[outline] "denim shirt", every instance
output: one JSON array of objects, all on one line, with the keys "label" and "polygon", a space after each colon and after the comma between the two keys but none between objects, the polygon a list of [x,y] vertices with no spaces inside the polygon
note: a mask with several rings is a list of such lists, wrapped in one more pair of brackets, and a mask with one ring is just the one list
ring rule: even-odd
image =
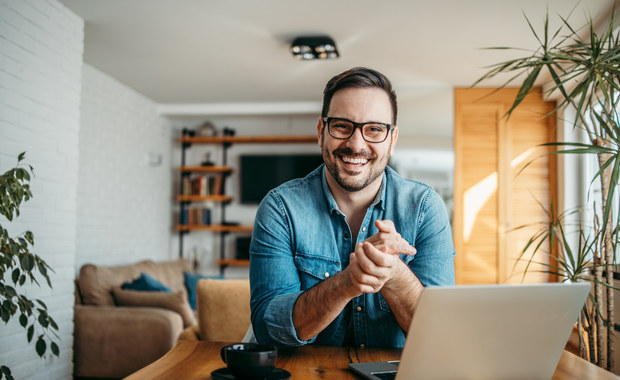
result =
[{"label": "denim shirt", "polygon": [[292,180],[270,191],[261,202],[256,215],[250,250],[251,320],[257,342],[279,346],[298,346],[306,344],[343,345],[348,322],[352,318],[355,344],[370,347],[403,347],[406,336],[381,293],[363,294],[353,300],[328,327],[316,336],[306,341],[298,339],[292,320],[292,311],[298,297],[306,290],[343,270],[348,264],[349,256],[357,242],[361,242],[378,232],[374,221],[388,219],[394,222],[397,232],[418,250],[415,256],[400,255],[423,285],[454,285],[454,252],[449,219],[443,202],[437,193],[428,186],[419,182],[402,178],[390,168],[386,167],[380,189],[374,202],[367,210],[356,241],[352,241],[352,234],[329,189],[325,177],[323,164],[304,178]]}]

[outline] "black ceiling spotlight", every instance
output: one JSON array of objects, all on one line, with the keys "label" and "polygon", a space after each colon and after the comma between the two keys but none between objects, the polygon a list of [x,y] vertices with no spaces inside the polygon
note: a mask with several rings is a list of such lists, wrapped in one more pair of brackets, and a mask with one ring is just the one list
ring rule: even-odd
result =
[{"label": "black ceiling spotlight", "polygon": [[304,37],[299,37],[294,40],[291,45],[290,50],[294,58],[301,60],[324,59],[334,59],[340,57],[334,41],[330,36],[306,36]]}]

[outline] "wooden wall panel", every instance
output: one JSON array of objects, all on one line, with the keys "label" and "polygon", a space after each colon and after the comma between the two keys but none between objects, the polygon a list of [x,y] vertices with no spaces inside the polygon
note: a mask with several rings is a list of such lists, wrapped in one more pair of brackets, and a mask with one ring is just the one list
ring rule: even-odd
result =
[{"label": "wooden wall panel", "polygon": [[[528,238],[542,225],[516,229],[520,226],[546,222],[547,218],[541,204],[547,207],[555,192],[555,168],[553,160],[548,154],[549,148],[539,146],[554,139],[555,121],[553,117],[544,118],[554,107],[553,103],[543,101],[540,92],[529,95],[508,120],[504,116],[516,94],[516,89],[504,89],[491,94],[491,89],[455,89],[455,154],[454,235],[456,254],[455,263],[457,284],[467,284],[548,281],[549,276],[531,268],[524,279],[523,272],[526,263],[516,261]],[[539,255],[535,261],[549,262],[547,255]]]},{"label": "wooden wall panel", "polygon": [[[461,249],[457,249],[456,266],[457,282],[470,283],[480,282],[487,283],[496,282],[498,265],[496,252],[498,248],[497,181],[496,169],[498,164],[497,157],[497,141],[498,137],[497,116],[502,110],[495,105],[474,106],[464,105],[460,110],[462,116],[458,139],[461,143],[459,149],[461,155],[468,158],[465,163],[468,170],[463,170],[462,165],[457,165],[464,191],[460,193],[462,208],[465,217],[460,221],[462,226],[460,230],[461,242]],[[465,130],[469,133],[460,133]]]}]

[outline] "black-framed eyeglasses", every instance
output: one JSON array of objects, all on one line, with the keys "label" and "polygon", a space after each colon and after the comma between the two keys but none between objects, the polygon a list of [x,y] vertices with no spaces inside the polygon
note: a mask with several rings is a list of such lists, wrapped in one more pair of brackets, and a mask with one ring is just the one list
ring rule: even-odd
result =
[{"label": "black-framed eyeglasses", "polygon": [[323,122],[327,127],[329,133],[333,138],[346,140],[354,134],[356,128],[359,128],[362,134],[364,140],[370,143],[380,143],[386,140],[391,128],[391,124],[375,122],[358,123],[347,119],[341,118],[323,117]]}]

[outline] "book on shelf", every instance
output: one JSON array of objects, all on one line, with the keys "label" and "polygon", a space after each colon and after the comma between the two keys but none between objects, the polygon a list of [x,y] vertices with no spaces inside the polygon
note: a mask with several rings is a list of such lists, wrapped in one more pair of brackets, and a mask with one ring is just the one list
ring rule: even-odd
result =
[{"label": "book on shelf", "polygon": [[191,195],[191,181],[189,177],[187,176],[183,176],[182,181],[182,195]]},{"label": "book on shelf", "polygon": [[188,211],[186,208],[182,208],[181,210],[180,217],[180,221],[179,221],[181,225],[187,225],[188,223]]},{"label": "book on shelf", "polygon": [[185,176],[182,181],[182,195],[191,196],[198,196],[221,195],[222,191],[222,176],[210,174],[210,175],[201,174],[190,177]]},{"label": "book on shelf", "polygon": [[190,187],[192,187],[191,191],[192,195],[196,195],[203,196],[208,195],[207,183],[207,179],[205,175],[200,175],[194,178],[193,178],[191,182],[192,186]]},{"label": "book on shelf", "polygon": [[[182,210],[181,217],[181,224],[186,225],[211,225],[211,209],[207,207],[194,207]],[[185,223],[182,222],[185,221]]]},{"label": "book on shelf", "polygon": [[212,194],[215,195],[220,195],[222,194],[223,176],[221,175],[216,175],[215,178],[214,185],[212,191],[213,191]]}]

